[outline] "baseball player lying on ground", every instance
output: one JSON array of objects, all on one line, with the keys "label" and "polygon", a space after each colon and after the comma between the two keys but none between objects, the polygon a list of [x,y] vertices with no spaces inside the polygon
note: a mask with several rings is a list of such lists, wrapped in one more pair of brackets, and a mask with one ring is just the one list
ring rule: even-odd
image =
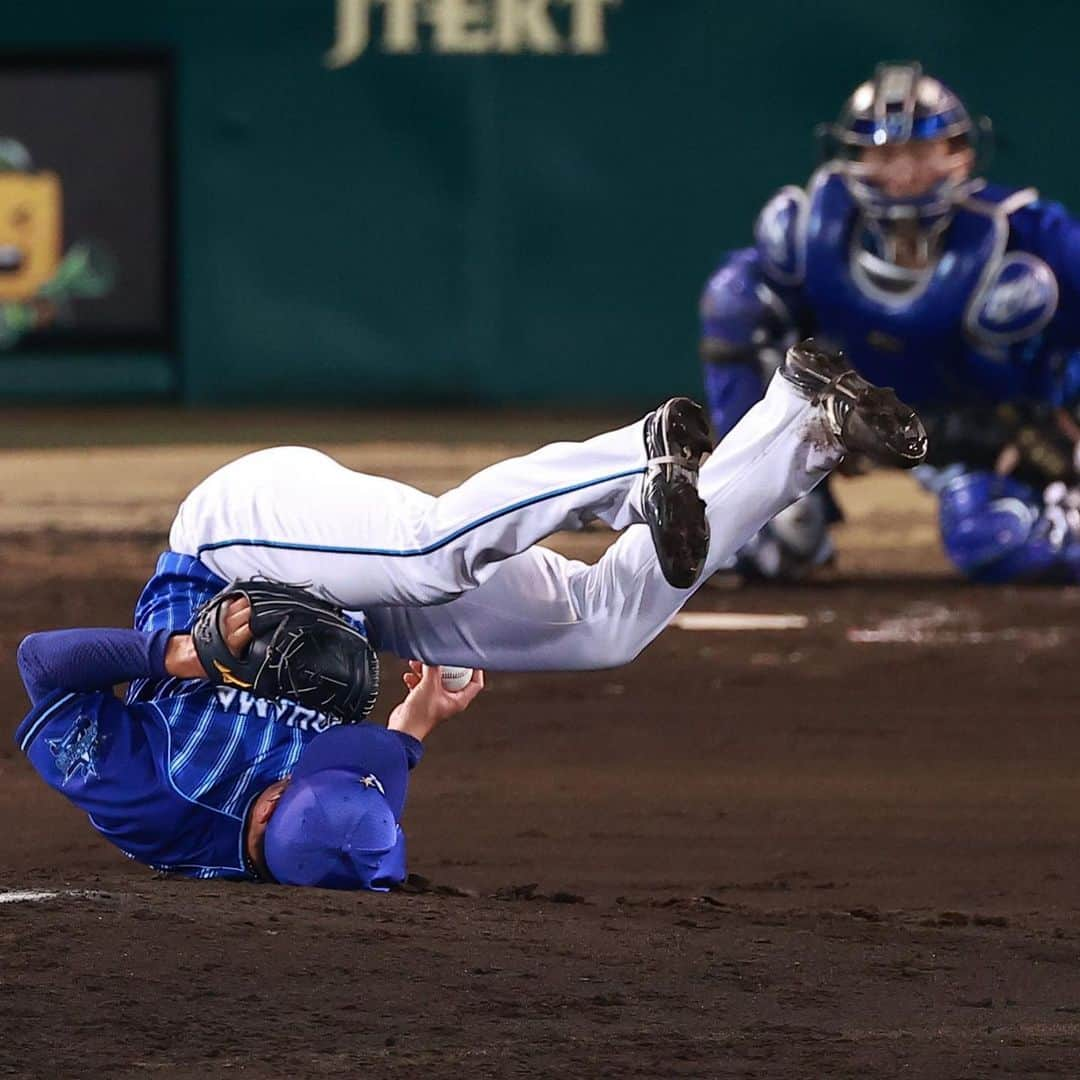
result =
[{"label": "baseball player lying on ground", "polygon": [[[415,665],[405,678],[412,691],[386,729],[349,725],[367,715],[377,689],[376,647],[425,663],[495,670],[582,670],[627,664],[661,631],[696,587],[777,512],[812,489],[850,450],[892,465],[915,466],[926,456],[925,432],[911,409],[852,372],[841,356],[806,342],[790,350],[766,393],[712,453],[703,409],[686,399],[674,399],[641,421],[578,444],[561,443],[491,466],[437,499],[394,481],[351,472],[314,449],[275,448],[241,458],[210,476],[182,503],[157,569],[136,605],[135,630],[59,631],[27,637],[18,658],[34,707],[17,732],[18,743],[47,782],[88,812],[93,826],[139,862],[180,874],[347,888],[383,888],[405,877],[404,842],[399,825],[409,767],[419,759],[421,737],[479,693],[482,675],[459,696],[438,689]],[[586,565],[532,545],[553,532],[594,519],[624,532],[595,565]],[[131,683],[123,705],[110,690],[123,680]],[[307,592],[264,583],[305,581]]]}]

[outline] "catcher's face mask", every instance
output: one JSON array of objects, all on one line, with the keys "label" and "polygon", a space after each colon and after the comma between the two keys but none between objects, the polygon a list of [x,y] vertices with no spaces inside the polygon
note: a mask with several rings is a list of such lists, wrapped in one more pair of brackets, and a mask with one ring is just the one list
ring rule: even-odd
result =
[{"label": "catcher's face mask", "polygon": [[925,259],[949,223],[957,205],[982,183],[972,175],[989,155],[990,124],[985,118],[973,119],[961,99],[942,82],[925,74],[917,62],[879,64],[872,79],[855,88],[837,121],[819,129],[826,157],[837,162],[847,185],[881,243],[888,261],[897,261],[898,231],[913,240]]}]

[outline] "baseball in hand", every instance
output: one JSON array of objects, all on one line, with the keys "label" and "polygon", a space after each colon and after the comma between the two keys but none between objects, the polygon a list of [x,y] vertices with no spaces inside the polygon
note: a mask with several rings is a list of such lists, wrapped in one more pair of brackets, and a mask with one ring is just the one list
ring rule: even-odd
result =
[{"label": "baseball in hand", "polygon": [[457,692],[465,688],[473,678],[473,669],[465,667],[443,666],[440,669],[441,686],[446,690],[452,692]]}]

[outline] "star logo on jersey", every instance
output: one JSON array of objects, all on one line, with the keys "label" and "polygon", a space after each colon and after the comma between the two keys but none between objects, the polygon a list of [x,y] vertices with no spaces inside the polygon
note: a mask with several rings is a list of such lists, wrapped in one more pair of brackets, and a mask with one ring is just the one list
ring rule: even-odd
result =
[{"label": "star logo on jersey", "polygon": [[65,784],[81,773],[88,777],[98,778],[95,760],[100,744],[96,717],[80,715],[66,734],[59,738],[48,740],[47,745],[55,760],[57,769],[63,774],[63,780]]},{"label": "star logo on jersey", "polygon": [[366,788],[374,788],[385,797],[385,791],[382,784],[377,777],[372,774],[369,774],[359,779],[359,783]]}]

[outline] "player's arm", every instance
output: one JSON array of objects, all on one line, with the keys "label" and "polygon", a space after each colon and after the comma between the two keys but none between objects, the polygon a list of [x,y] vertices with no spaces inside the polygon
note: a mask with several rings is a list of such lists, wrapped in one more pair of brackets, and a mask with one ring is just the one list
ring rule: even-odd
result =
[{"label": "player's arm", "polygon": [[388,729],[410,736],[421,743],[437,727],[453,716],[465,710],[483,689],[485,684],[483,670],[475,669],[471,680],[461,691],[448,691],[443,687],[438,667],[428,667],[415,660],[409,662],[410,670],[404,674],[403,679],[408,691],[406,699],[394,709],[388,721]]},{"label": "player's arm", "polygon": [[[34,705],[56,691],[86,692],[110,689],[117,684],[140,678],[205,678],[206,674],[196,654],[190,635],[166,630],[146,631],[117,628],[80,628],[39,632],[27,636],[19,646],[17,660],[21,678]],[[231,648],[244,649],[250,641],[246,607],[241,601],[225,612],[224,618],[225,636]]]},{"label": "player's arm", "polygon": [[926,463],[939,468],[955,464],[1006,475],[1039,488],[1057,482],[1073,485],[1078,477],[1077,465],[1080,461],[1080,425],[1070,410],[1057,407],[1034,393],[1018,393],[1010,400],[940,410],[924,409],[919,411],[927,431],[930,448]]},{"label": "player's arm", "polygon": [[[1044,341],[1034,375],[1038,400],[1050,409],[1061,436],[1076,446],[1080,445],[1080,221],[1058,203],[1040,204],[1018,214],[1014,228],[1020,240],[1029,244],[1052,270],[1058,287],[1057,302],[1051,318],[1043,333]],[[1037,236],[1030,236],[1035,223],[1038,227]]]},{"label": "player's arm", "polygon": [[770,279],[759,253],[753,247],[732,252],[708,280],[700,302],[701,335],[699,353],[704,364],[759,364],[763,351],[785,349],[802,331],[802,322],[796,309],[801,307],[797,288],[779,286]]},{"label": "player's arm", "polygon": [[761,327],[768,316],[757,293],[757,255],[751,248],[732,254],[708,281],[700,302],[701,332],[699,354],[702,363],[706,401],[716,437],[723,438],[763,394],[765,373],[760,350],[765,336]]},{"label": "player's arm", "polygon": [[1045,330],[1045,337],[1051,348],[1075,348],[1080,346],[1080,222],[1061,203],[1040,201],[1009,216],[1010,245],[1023,253],[1023,257],[1043,262],[1052,273],[1057,289],[1051,319]]},{"label": "player's arm", "polygon": [[973,468],[992,470],[1002,450],[1011,440],[1017,428],[1010,411],[1004,411],[1000,405],[987,404],[945,409],[922,408],[919,412],[927,431],[929,446],[927,464],[938,467],[954,464],[963,464]]},{"label": "player's arm", "polygon": [[32,703],[36,704],[49,695],[58,691],[88,692],[109,689],[118,683],[141,677],[166,677],[166,655],[169,650],[169,635],[165,630],[149,633],[117,628],[82,628],[39,632],[26,636],[19,647],[17,657],[19,671]]},{"label": "player's arm", "polygon": [[[406,699],[392,712],[386,729],[371,724],[341,725],[319,736],[301,760],[311,762],[311,754],[317,754],[324,766],[357,763],[376,777],[396,821],[400,821],[407,794],[409,774],[423,756],[422,740],[441,723],[468,707],[484,687],[483,671],[476,670],[470,683],[459,692],[447,691],[442,685],[439,667],[428,667],[410,660],[409,669],[402,677],[408,692]],[[271,871],[267,853],[268,831],[293,779],[285,778],[269,786],[257,797],[249,812],[245,840],[250,866],[262,880],[278,880]],[[382,866],[383,880],[391,882],[405,880],[404,837],[398,828],[398,842]],[[367,887],[379,887],[371,882]]]},{"label": "player's arm", "polygon": [[[779,267],[773,267],[767,252],[776,253],[776,244],[764,250],[760,238],[757,246],[732,252],[707,283],[700,302],[701,332],[699,352],[702,363],[707,401],[716,435],[721,439],[763,394],[765,382],[775,369],[787,348],[810,330],[802,311],[800,282],[794,278],[778,279]],[[758,223],[770,213],[771,202]]]}]

